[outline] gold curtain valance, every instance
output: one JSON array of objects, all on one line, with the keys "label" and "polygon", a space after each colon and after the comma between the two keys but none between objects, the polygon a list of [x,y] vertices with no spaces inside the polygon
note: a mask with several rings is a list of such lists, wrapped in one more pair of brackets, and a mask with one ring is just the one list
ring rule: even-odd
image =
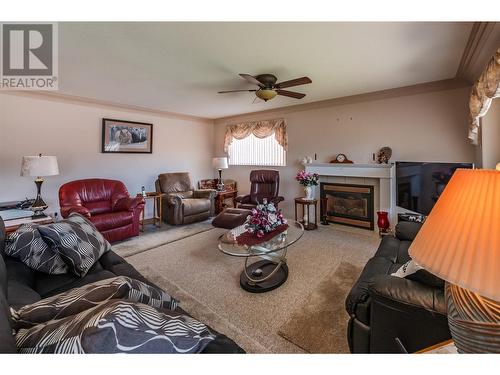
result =
[{"label": "gold curtain valance", "polygon": [[481,75],[477,82],[473,86],[469,103],[469,108],[470,112],[469,119],[469,133],[468,137],[472,143],[478,145],[479,118],[486,114],[492,102],[493,98],[500,97],[500,48],[499,48],[489,62],[486,68]]},{"label": "gold curtain valance", "polygon": [[229,146],[234,138],[240,140],[245,138],[252,134],[258,138],[265,138],[274,134],[276,141],[286,150],[288,150],[288,139],[285,119],[275,119],[271,120],[266,120],[236,124],[227,126],[224,143],[224,151],[227,152]]}]

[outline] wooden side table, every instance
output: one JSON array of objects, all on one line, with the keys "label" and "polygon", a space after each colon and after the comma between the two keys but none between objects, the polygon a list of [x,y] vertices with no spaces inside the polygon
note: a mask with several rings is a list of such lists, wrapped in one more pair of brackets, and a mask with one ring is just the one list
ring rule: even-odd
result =
[{"label": "wooden side table", "polygon": [[[317,221],[317,208],[318,200],[316,199],[308,200],[301,197],[295,199],[295,220],[303,224],[305,230],[314,230],[318,228]],[[304,220],[298,220],[297,209],[299,205],[302,207],[302,218],[307,214],[307,222]],[[310,205],[314,207],[314,223],[311,222],[311,218],[309,209]]]},{"label": "wooden side table", "polygon": [[141,231],[144,232],[144,224],[153,224],[159,228],[162,226],[162,199],[167,194],[155,192],[147,192],[144,198],[142,194],[138,193],[136,197],[143,197],[145,201],[149,200],[153,200],[153,216],[146,219],[144,216],[145,206],[141,213],[140,219]]},{"label": "wooden side table", "polygon": [[6,232],[6,234],[8,234],[16,231],[22,224],[31,223],[35,223],[41,225],[46,224],[50,224],[54,222],[53,218],[49,216],[36,219],[34,219],[30,218],[32,217],[18,219],[8,220],[4,221]]},{"label": "wooden side table", "polygon": [[434,345],[416,352],[418,354],[458,354],[458,352],[453,340],[451,339]]},{"label": "wooden side table", "polygon": [[233,208],[234,207],[236,207],[236,199],[238,191],[236,190],[228,190],[226,191],[217,191],[215,199],[215,213],[218,214],[223,211],[224,208],[226,207],[225,202],[228,199],[232,199]]}]

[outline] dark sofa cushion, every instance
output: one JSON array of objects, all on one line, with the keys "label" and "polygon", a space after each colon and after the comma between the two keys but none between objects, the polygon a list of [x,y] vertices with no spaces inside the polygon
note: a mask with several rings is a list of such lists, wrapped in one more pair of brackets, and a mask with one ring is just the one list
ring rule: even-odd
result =
[{"label": "dark sofa cushion", "polygon": [[[10,318],[10,310],[9,305],[2,290],[0,290],[0,353],[17,353],[16,345],[12,333]],[[3,262],[0,258],[0,263]]]},{"label": "dark sofa cushion", "polygon": [[395,229],[397,238],[403,241],[413,241],[421,228],[423,224],[422,223],[402,221],[397,224]]},{"label": "dark sofa cushion", "polygon": [[411,241],[401,240],[397,238],[390,236],[386,236],[382,239],[377,251],[374,256],[379,257],[385,258],[389,260],[394,263],[403,264],[410,260],[408,250],[411,244]]}]

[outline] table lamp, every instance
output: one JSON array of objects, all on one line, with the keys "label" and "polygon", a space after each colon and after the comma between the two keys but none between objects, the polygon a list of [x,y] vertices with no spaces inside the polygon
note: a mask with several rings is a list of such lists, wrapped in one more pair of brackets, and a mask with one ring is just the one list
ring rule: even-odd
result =
[{"label": "table lamp", "polygon": [[37,196],[30,209],[34,212],[33,218],[46,216],[42,212],[48,207],[41,196],[41,187],[44,180],[42,177],[47,176],[59,175],[57,159],[55,156],[43,156],[40,154],[37,156],[24,156],[22,159],[21,172],[21,176],[29,176],[36,177],[35,182],[37,189]]},{"label": "table lamp", "polygon": [[500,353],[500,171],[475,169],[457,169],[450,180],[410,247],[409,254],[416,262],[430,272],[446,280],[445,290],[448,320],[451,333],[458,351],[462,353]]},{"label": "table lamp", "polygon": [[222,191],[224,191],[224,186],[222,178],[222,169],[227,169],[228,167],[228,162],[227,157],[218,157],[212,159],[212,165],[214,169],[218,169],[219,177],[217,185],[217,190]]}]

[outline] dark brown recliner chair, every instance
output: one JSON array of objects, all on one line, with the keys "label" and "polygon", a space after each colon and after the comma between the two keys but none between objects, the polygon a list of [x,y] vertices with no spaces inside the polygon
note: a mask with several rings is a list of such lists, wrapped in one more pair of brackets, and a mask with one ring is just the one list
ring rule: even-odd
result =
[{"label": "dark brown recliner chair", "polygon": [[186,224],[195,222],[205,220],[214,215],[215,210],[214,205],[214,199],[217,191],[211,189],[203,190],[195,190],[192,185],[189,173],[183,172],[179,173],[165,173],[159,175],[155,183],[157,192],[165,193],[166,197],[162,200],[164,221],[170,224],[177,225]]},{"label": "dark brown recliner chair", "polygon": [[273,203],[277,206],[279,202],[283,201],[284,197],[278,195],[279,193],[279,172],[275,170],[253,170],[250,174],[250,179],[251,183],[250,194],[239,196],[235,199],[238,204],[238,208],[247,209],[253,209],[257,204],[262,203],[266,199],[268,203]]}]

